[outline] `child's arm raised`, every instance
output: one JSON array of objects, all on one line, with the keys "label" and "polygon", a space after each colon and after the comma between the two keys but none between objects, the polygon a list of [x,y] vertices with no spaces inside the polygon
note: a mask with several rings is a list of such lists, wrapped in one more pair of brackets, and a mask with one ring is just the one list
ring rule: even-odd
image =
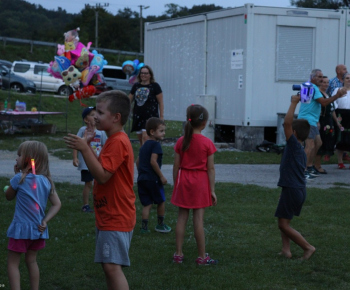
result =
[{"label": "child's arm raised", "polygon": [[47,223],[57,214],[61,207],[61,202],[56,192],[55,190],[55,192],[49,195],[49,199],[52,205],[51,206],[41,223],[38,227],[39,232],[43,233],[45,230],[47,226]]},{"label": "child's arm raised", "polygon": [[214,158],[214,154],[208,156],[207,165],[207,172],[208,174],[210,187],[212,199],[213,201],[213,205],[216,205],[217,203],[217,198],[215,192],[215,173]]},{"label": "child's arm raised", "polygon": [[152,153],[150,163],[152,167],[155,172],[159,177],[163,185],[167,184],[167,180],[163,175],[159,166],[157,162],[158,156],[158,154],[154,153]]},{"label": "child's arm raised", "polygon": [[293,133],[292,125],[294,118],[294,114],[296,107],[300,100],[300,95],[293,95],[291,98],[291,103],[287,113],[286,114],[284,120],[284,131],[286,138],[286,140],[290,140],[289,139]]},{"label": "child's arm raised", "polygon": [[173,180],[175,186],[176,182],[176,181],[180,165],[180,156],[179,154],[175,152],[174,160],[173,171]]}]

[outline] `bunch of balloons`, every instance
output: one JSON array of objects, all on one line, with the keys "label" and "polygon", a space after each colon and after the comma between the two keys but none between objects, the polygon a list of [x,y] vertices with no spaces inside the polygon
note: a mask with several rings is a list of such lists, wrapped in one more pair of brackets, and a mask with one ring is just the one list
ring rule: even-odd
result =
[{"label": "bunch of balloons", "polygon": [[137,78],[137,76],[140,70],[144,65],[144,63],[140,63],[138,59],[136,59],[133,61],[129,60],[125,61],[122,65],[122,69],[124,73],[128,76],[129,76],[129,82],[130,84],[134,84],[136,82]]},{"label": "bunch of balloons", "polygon": [[[92,43],[90,41],[86,46],[79,42],[79,37],[78,32],[80,29],[78,28],[64,33],[65,41],[64,45],[58,44],[57,56],[54,57],[55,60],[50,62],[48,72],[50,73],[55,77],[63,80],[67,86],[72,85],[82,91],[83,91],[84,87],[88,86],[94,75],[102,71],[103,66],[107,64],[107,63],[102,54],[100,54],[94,49],[91,53],[89,50]],[[78,97],[72,95],[69,99],[72,101]],[[94,90],[90,88],[87,92],[94,94]],[[87,96],[87,94],[82,92],[80,95]]]}]

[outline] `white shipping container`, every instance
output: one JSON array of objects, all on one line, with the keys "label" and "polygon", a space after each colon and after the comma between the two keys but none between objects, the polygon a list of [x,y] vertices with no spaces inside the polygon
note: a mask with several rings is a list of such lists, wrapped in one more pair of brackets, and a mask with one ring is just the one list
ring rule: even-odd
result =
[{"label": "white shipping container", "polygon": [[216,95],[216,109],[215,124],[249,127],[277,127],[277,113],[285,113],[289,107],[293,84],[299,84],[308,80],[312,69],[319,68],[330,78],[335,77],[335,65],[345,63],[350,57],[345,48],[350,46],[350,38],[348,26],[350,22],[349,9],[332,10],[295,8],[264,7],[246,3],[243,7],[221,10],[189,17],[145,24],[145,63],[152,67],[157,81],[162,87],[165,105],[165,118],[169,120],[184,120],[186,107],[197,100],[198,95]]}]

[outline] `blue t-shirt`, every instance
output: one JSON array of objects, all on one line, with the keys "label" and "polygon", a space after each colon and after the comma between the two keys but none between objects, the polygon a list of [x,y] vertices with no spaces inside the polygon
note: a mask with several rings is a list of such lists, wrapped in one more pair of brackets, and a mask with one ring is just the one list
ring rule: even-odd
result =
[{"label": "blue t-shirt", "polygon": [[317,86],[313,84],[314,90],[315,90],[314,95],[311,100],[310,103],[301,103],[298,116],[298,119],[306,119],[312,127],[313,126],[317,126],[318,121],[319,121],[321,110],[321,104],[315,100],[323,97],[318,87]]},{"label": "blue t-shirt", "polygon": [[157,162],[159,166],[160,169],[162,165],[162,156],[163,154],[161,146],[159,142],[152,140],[147,140],[142,146],[140,149],[139,154],[138,178],[137,180],[139,181],[141,180],[156,181],[160,182],[160,178],[159,177],[153,169],[151,165],[151,157],[153,153],[158,155]]},{"label": "blue t-shirt", "polygon": [[10,181],[10,185],[16,192],[16,203],[14,217],[7,231],[7,237],[17,239],[28,239],[35,240],[40,238],[45,239],[49,239],[48,226],[41,236],[38,227],[45,216],[45,211],[48,199],[51,189],[51,183],[44,175],[36,175],[29,173],[21,184],[19,184],[22,174],[23,173],[17,173]]},{"label": "blue t-shirt", "polygon": [[343,83],[336,77],[334,77],[334,78],[330,80],[328,89],[327,89],[326,93],[330,96],[332,96],[335,89],[338,88],[343,87]]},{"label": "blue t-shirt", "polygon": [[281,161],[280,166],[280,177],[278,182],[278,186],[282,187],[297,188],[305,188],[306,184],[304,173],[306,166],[306,155],[303,148],[297,139],[294,134],[288,139]]}]

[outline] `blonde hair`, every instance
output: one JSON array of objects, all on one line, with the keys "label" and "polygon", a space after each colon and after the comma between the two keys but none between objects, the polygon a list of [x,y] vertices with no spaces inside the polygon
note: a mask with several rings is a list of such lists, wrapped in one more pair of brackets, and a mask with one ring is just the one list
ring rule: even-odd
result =
[{"label": "blonde hair", "polygon": [[[18,151],[18,155],[22,157],[22,164],[19,164],[20,168],[26,168],[31,163],[31,159],[34,159],[35,165],[35,171],[37,175],[42,175],[46,177],[50,181],[51,185],[51,193],[54,193],[55,190],[53,181],[52,180],[49,168],[48,150],[45,144],[41,142],[32,140],[34,141],[26,141],[20,144]],[[27,171],[23,172],[19,183],[23,182],[28,173]]]}]

